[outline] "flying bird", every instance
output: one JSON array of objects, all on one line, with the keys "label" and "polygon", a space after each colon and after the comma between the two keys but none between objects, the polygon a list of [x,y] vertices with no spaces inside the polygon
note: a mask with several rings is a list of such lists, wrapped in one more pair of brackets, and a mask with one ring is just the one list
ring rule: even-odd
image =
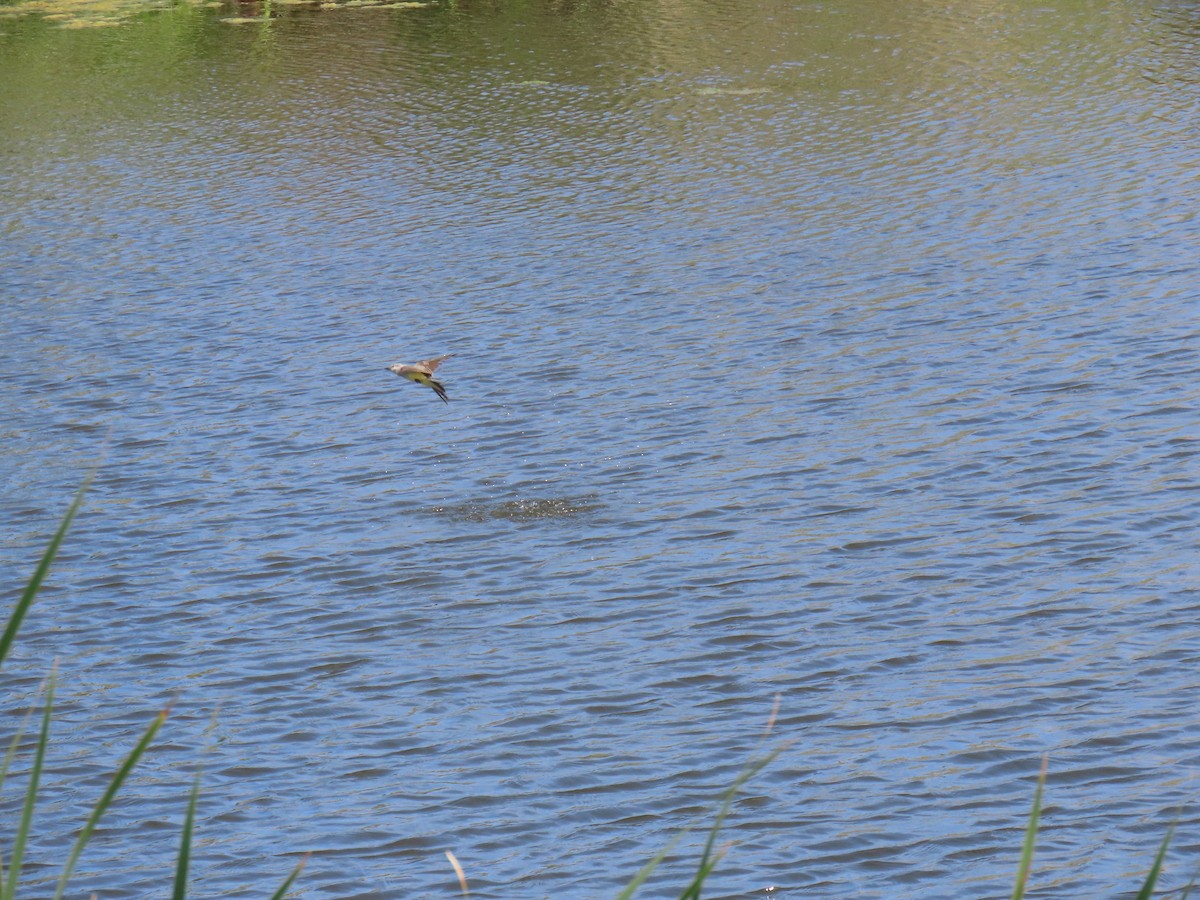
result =
[{"label": "flying bird", "polygon": [[412,364],[397,364],[387,367],[388,371],[406,379],[432,388],[442,401],[448,403],[448,397],[442,384],[432,377],[434,372],[443,361],[452,355],[447,354],[436,358]]}]

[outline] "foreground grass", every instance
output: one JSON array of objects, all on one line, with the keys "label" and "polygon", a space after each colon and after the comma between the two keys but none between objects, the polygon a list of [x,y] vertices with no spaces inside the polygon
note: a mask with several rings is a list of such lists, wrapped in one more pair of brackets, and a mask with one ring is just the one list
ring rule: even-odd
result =
[{"label": "foreground grass", "polygon": [[[49,733],[57,676],[55,665],[42,688],[43,704],[24,800],[11,849],[0,855],[0,900],[16,899],[49,741]],[[53,899],[58,900],[64,895],[78,861],[100,821],[139,760],[145,754],[170,713],[169,708],[158,712],[114,774],[79,832],[56,883]],[[701,900],[703,885],[728,848],[717,850],[716,841],[741,787],[787,748],[786,744],[749,762],[723,795],[694,874],[679,894],[680,900]],[[90,482],[90,476],[78,491],[10,615],[0,639],[0,664],[1,668],[81,505]],[[186,899],[200,779],[197,775],[190,792],[182,827],[172,893],[173,900]],[[1019,860],[1012,900],[1023,899],[1031,872],[1047,768],[1043,760]],[[685,829],[643,866],[617,896],[617,900],[630,899],[689,831]],[[1135,900],[1151,900],[1175,826],[1169,828]],[[0,765],[0,790],[28,729],[33,713],[32,708],[19,726]],[[270,899],[281,900],[292,887],[309,858],[305,854]],[[466,876],[454,854],[445,852],[455,872],[463,895],[470,895]],[[1185,900],[1191,892],[1191,884],[1180,895]]]},{"label": "foreground grass", "polygon": [[[57,676],[55,665],[42,688],[43,699],[40,726],[35,742],[26,792],[12,846],[6,856],[0,856],[0,900],[15,900],[39,792],[39,786],[49,742],[49,733]],[[153,718],[134,747],[118,767],[82,827],[63,866],[52,896],[58,900],[64,895],[79,859],[101,820],[137,763],[146,752],[169,715],[169,708],[161,711]],[[80,488],[11,614],[0,640],[0,667],[4,663],[20,628],[50,569],[56,555],[82,503],[90,481],[90,477]],[[196,805],[199,791],[199,778],[192,789],[185,816],[180,848],[176,864],[172,898],[182,900],[186,897]],[[12,739],[0,767],[0,790],[27,730],[32,709]],[[282,900],[308,860],[305,855],[274,894],[271,900]]]},{"label": "foreground grass", "polygon": [[[1048,767],[1048,758],[1044,758],[1035,791],[1033,803],[1023,842],[1014,888],[1011,896],[1012,900],[1023,900],[1032,864],[1041,810],[1041,803]],[[1173,824],[1166,833],[1148,873],[1138,892],[1135,896],[1135,900],[1150,900],[1154,892],[1174,829]],[[1191,891],[1192,883],[1180,895],[1181,900],[1186,900]]]}]

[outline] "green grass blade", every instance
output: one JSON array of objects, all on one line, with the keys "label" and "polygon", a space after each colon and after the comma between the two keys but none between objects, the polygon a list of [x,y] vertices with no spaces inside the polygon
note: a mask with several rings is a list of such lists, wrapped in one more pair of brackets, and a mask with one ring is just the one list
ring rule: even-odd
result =
[{"label": "green grass blade", "polygon": [[58,882],[53,900],[60,900],[65,890],[79,857],[95,829],[101,817],[111,804],[116,794],[138,761],[145,752],[168,715],[169,710],[164,709],[154,719],[138,743],[114,774],[108,787],[96,805],[80,833],[70,854]]},{"label": "green grass blade", "polygon": [[[687,897],[699,897],[700,886],[724,853],[713,855],[713,847],[722,825],[741,786],[790,746],[790,741],[758,760],[752,760],[739,774],[732,785],[722,795],[723,801],[716,820],[708,836],[697,874],[681,896],[681,900]],[[661,851],[644,865],[618,896],[616,900],[629,900],[640,885],[646,880],[669,853],[691,829],[686,827]]]},{"label": "green grass blade", "polygon": [[83,500],[93,475],[89,475],[78,490],[74,499],[18,602],[11,613],[7,626],[0,638],[0,665],[5,660],[17,633],[56,556],[60,546]]},{"label": "green grass blade", "polygon": [[706,858],[691,882],[680,895],[680,900],[701,900],[701,892],[704,881],[724,856],[727,848],[719,851]]},{"label": "green grass blade", "polygon": [[20,744],[23,740],[34,709],[30,709],[23,718],[10,744],[3,761],[0,765],[0,791],[2,791],[7,775]]},{"label": "green grass blade", "polygon": [[[12,762],[27,730],[29,722],[33,713],[33,707],[24,716],[10,744],[0,768],[0,792],[2,789]],[[7,896],[5,889],[5,882],[3,858],[0,853],[0,900],[4,900]]]},{"label": "green grass blade", "polygon": [[1197,880],[1197,876],[1194,875],[1182,892],[1180,900],[1186,900],[1191,894]]},{"label": "green grass blade", "polygon": [[629,900],[640,886],[653,872],[658,866],[690,830],[690,828],[685,828],[668,842],[666,846],[640,869],[617,897],[617,900]]},{"label": "green grass blade", "polygon": [[18,830],[14,841],[4,893],[4,898],[14,898],[23,860],[24,851],[32,821],[49,735],[50,722],[56,683],[56,666],[52,669],[47,683],[41,727]]},{"label": "green grass blade", "polygon": [[272,896],[271,900],[283,900],[288,891],[305,866],[311,854],[307,852],[301,859],[277,891]]},{"label": "green grass blade", "polygon": [[1012,900],[1020,900],[1024,895],[1032,863],[1040,813],[1042,796],[1048,768],[1048,757],[1044,757],[1035,792],[1034,800],[1025,834],[1020,862],[1012,896]]},{"label": "green grass blade", "polygon": [[1140,891],[1136,896],[1135,900],[1151,900],[1154,890],[1167,850],[1175,829],[1173,824],[1169,829],[1160,847],[1150,871]]},{"label": "green grass blade", "polygon": [[745,766],[733,783],[724,793],[721,806],[708,836],[696,875],[679,899],[699,898],[701,885],[718,860],[713,858],[713,851],[718,835],[740,789],[745,783],[775,759],[790,743],[780,747],[758,760],[753,760]]},{"label": "green grass blade", "polygon": [[186,900],[187,882],[190,863],[193,830],[200,786],[200,775],[197,773],[190,796],[182,832],[173,891],[173,900]]}]

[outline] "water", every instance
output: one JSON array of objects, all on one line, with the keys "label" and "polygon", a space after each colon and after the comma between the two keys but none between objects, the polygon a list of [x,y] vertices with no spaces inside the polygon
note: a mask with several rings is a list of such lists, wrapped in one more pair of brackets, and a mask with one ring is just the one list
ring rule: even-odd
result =
[{"label": "water", "polygon": [[[311,849],[299,897],[441,897],[458,890],[444,850],[457,854],[478,897],[611,896],[685,824],[708,821],[720,793],[760,748],[776,695],[780,711],[765,745],[792,744],[744,789],[725,832],[734,841],[706,896],[1007,897],[1042,753],[1051,760],[1034,895],[1091,896],[1135,887],[1172,819],[1181,817],[1165,885],[1186,884],[1197,859],[1197,435],[1197,6],[1180,2],[1015,9],[929,3],[719,4],[443,5],[417,10],[287,8],[268,27],[221,24],[231,10],[165,10],[117,28],[75,32],[29,16],[0,18],[0,286],[5,310],[0,580],[14,598],[86,470],[100,467],[83,512],[5,670],[10,731],[57,657],[60,704],[29,884],[37,894],[114,767],[161,705],[174,703],[162,735],[84,856],[74,887],[110,898],[146,896],[167,884],[192,771],[204,767],[194,880],[197,895],[263,896]],[[383,368],[444,353],[449,405]],[[648,883],[645,896],[677,895],[700,849],[698,835]]]}]

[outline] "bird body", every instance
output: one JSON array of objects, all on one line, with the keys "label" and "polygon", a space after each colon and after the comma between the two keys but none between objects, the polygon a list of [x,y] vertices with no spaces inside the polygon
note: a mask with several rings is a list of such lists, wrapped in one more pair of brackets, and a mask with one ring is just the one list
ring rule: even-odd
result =
[{"label": "bird body", "polygon": [[434,372],[443,361],[452,355],[447,354],[436,358],[412,364],[397,364],[387,367],[387,370],[402,378],[430,387],[444,402],[448,403],[448,397],[442,384],[432,377]]}]

